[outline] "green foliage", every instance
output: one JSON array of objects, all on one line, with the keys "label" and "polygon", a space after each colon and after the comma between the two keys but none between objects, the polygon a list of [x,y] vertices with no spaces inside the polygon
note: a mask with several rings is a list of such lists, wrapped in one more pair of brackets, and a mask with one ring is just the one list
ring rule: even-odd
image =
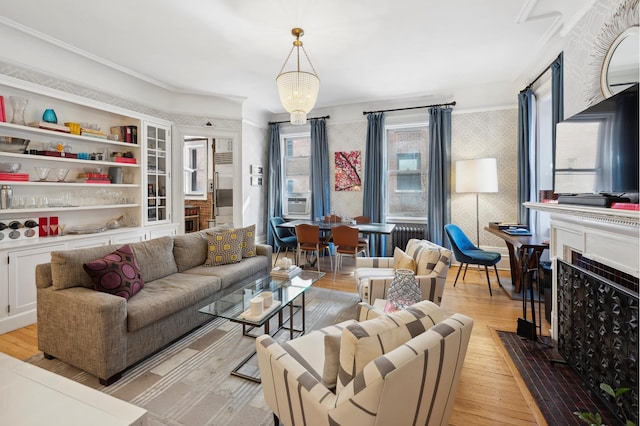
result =
[{"label": "green foliage", "polygon": [[[581,420],[591,426],[605,426],[602,422],[602,418],[599,413],[577,412],[573,412]],[[612,397],[617,400],[620,396],[627,392],[631,390],[630,388],[619,388],[615,390],[609,385],[604,383],[601,383],[599,388]],[[637,426],[633,422],[626,418],[625,426]]]}]

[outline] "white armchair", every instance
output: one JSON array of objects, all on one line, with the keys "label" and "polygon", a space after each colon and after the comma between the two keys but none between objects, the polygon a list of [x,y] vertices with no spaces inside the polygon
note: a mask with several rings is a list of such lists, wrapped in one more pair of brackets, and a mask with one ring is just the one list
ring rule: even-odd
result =
[{"label": "white armchair", "polygon": [[[376,299],[384,299],[394,277],[394,270],[398,268],[398,262],[402,263],[407,261],[412,262],[415,273],[416,280],[422,292],[423,300],[430,300],[440,305],[445,287],[446,279],[452,256],[452,252],[448,249],[426,240],[410,239],[402,255],[398,254],[397,247],[393,257],[380,257],[356,258],[356,269],[354,275],[358,292],[363,302],[373,304]],[[406,263],[401,265],[406,269]]]},{"label": "white armchair", "polygon": [[268,335],[261,336],[255,341],[265,400],[273,412],[276,425],[281,422],[285,425],[368,425],[413,424],[441,425],[448,424],[473,324],[471,319],[459,313],[446,319],[438,306],[429,301],[423,301],[403,310],[361,322],[349,322],[315,331],[281,345]]}]

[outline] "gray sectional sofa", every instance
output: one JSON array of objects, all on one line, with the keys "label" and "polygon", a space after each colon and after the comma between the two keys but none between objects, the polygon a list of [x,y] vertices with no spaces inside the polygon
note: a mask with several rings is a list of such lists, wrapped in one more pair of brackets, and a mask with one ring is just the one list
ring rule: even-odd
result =
[{"label": "gray sectional sofa", "polygon": [[205,231],[171,237],[166,237],[130,244],[144,279],[144,287],[128,301],[122,297],[94,290],[92,281],[83,268],[83,264],[102,257],[118,249],[121,245],[105,246],[87,249],[52,252],[50,263],[38,265],[36,269],[38,334],[38,346],[47,358],[57,358],[96,376],[104,386],[118,380],[125,369],[160,349],[169,343],[211,319],[211,316],[199,313],[198,309],[214,301],[226,292],[245,282],[267,275],[271,266],[271,246],[256,244],[256,257],[243,258],[240,262],[218,266],[204,266],[207,257],[208,247]]}]

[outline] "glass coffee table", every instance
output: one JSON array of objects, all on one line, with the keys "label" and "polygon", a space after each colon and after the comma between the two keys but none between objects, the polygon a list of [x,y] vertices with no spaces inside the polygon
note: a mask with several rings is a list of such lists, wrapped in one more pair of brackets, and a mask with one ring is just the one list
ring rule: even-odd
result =
[{"label": "glass coffee table", "polygon": [[[305,317],[305,293],[312,285],[323,277],[324,273],[303,270],[300,274],[290,279],[268,276],[252,281],[199,310],[199,312],[227,319],[243,325],[243,336],[258,337],[258,335],[249,333],[255,328],[264,327],[264,333],[273,336],[281,330],[289,330],[289,339],[294,338],[294,332],[304,334],[306,326]],[[273,292],[273,302],[271,306],[265,309],[262,315],[254,316],[250,315],[250,300],[263,292]],[[237,365],[230,374],[260,383],[260,378],[245,374],[238,371],[256,354],[255,350]],[[301,314],[301,329],[294,328],[294,316],[299,310]],[[271,331],[271,319],[278,314],[278,321],[276,329]],[[284,309],[288,307],[288,317],[284,318]],[[299,298],[299,305],[293,302]]]}]

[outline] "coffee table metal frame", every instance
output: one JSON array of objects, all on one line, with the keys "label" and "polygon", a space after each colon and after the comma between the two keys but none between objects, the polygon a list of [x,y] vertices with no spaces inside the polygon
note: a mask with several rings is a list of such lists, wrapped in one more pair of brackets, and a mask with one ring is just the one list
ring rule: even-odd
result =
[{"label": "coffee table metal frame", "polygon": [[[290,279],[268,276],[257,279],[249,283],[214,302],[200,309],[199,312],[224,318],[243,325],[243,336],[255,338],[260,335],[249,333],[256,328],[264,327],[264,334],[275,336],[280,330],[289,330],[289,338],[293,339],[295,331],[301,335],[305,333],[306,329],[305,306],[306,302],[305,297],[306,290],[325,275],[323,272],[303,271],[300,274]],[[279,301],[280,305],[264,316],[256,320],[240,317],[250,307],[250,299],[264,291],[272,291],[274,302]],[[241,377],[261,384],[261,378],[244,374],[239,371],[250,359],[256,355],[255,349],[250,355],[245,358],[232,370],[231,375]],[[297,329],[294,326],[294,315],[301,310],[301,328]],[[278,316],[278,325],[274,331],[270,331],[270,320],[277,314]],[[283,312],[285,306],[289,308],[289,316],[284,319]],[[294,301],[300,297],[300,304],[295,304]],[[288,322],[288,326],[284,325]]]}]

